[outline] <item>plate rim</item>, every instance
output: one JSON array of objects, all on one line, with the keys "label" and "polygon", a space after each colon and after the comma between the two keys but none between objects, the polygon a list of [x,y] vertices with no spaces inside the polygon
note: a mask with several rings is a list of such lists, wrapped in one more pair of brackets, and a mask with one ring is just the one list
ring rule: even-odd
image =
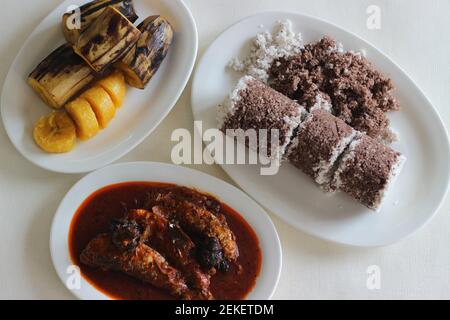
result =
[{"label": "plate rim", "polygon": [[[302,13],[297,11],[275,10],[265,10],[243,17],[232,23],[221,32],[217,36],[209,45],[198,60],[197,65],[193,73],[191,92],[191,108],[195,120],[202,120],[196,117],[197,113],[194,106],[197,105],[194,101],[196,88],[200,80],[198,76],[200,70],[204,62],[205,57],[207,56],[216,42],[220,38],[230,30],[237,25],[258,16],[269,15],[293,15],[319,21],[348,34],[380,54],[392,64],[410,81],[417,91],[427,102],[431,108],[434,116],[438,119],[439,125],[445,134],[446,146],[447,151],[450,151],[450,139],[449,134],[440,114],[436,108],[410,75],[397,63],[388,55],[368,41],[349,30],[334,23],[316,16]],[[267,210],[295,229],[315,238],[323,240],[340,245],[357,248],[373,248],[389,246],[405,239],[411,236],[426,226],[435,216],[441,208],[450,191],[450,169],[446,178],[447,186],[443,191],[442,196],[434,211],[426,219],[420,226],[397,239],[381,242],[374,244],[340,241],[331,237],[313,233],[298,225],[264,205],[255,198],[249,194],[249,196]],[[227,166],[218,164],[236,184],[246,193],[246,189],[242,187],[241,183],[230,174]],[[200,131],[195,125],[194,130]]]},{"label": "plate rim", "polygon": [[[18,62],[19,57],[26,46],[30,42],[33,37],[35,32],[47,18],[66,4],[67,0],[58,5],[43,17],[43,18],[33,29],[21,46],[7,71],[1,91],[0,106],[0,115],[2,119],[3,127],[11,144],[18,153],[25,159],[34,165],[51,172],[59,173],[74,174],[87,173],[106,166],[120,159],[131,152],[137,147],[154,132],[173,109],[185,90],[192,75],[198,56],[199,38],[197,25],[191,10],[183,0],[172,0],[178,2],[181,7],[185,10],[187,20],[191,25],[193,29],[194,44],[194,48],[188,71],[183,80],[178,93],[173,96],[171,101],[166,105],[170,106],[164,112],[160,120],[154,123],[154,127],[131,144],[127,143],[125,148],[120,152],[110,157],[110,159],[101,163],[94,163],[83,168],[73,169],[70,167],[56,168],[51,165],[47,165],[46,161],[39,162],[33,157],[17,146],[13,139],[14,133],[10,132],[6,123],[5,108],[6,110],[4,99],[6,86],[14,65]],[[114,145],[108,152],[112,152],[118,145]]]},{"label": "plate rim", "polygon": [[[65,213],[62,210],[71,199],[72,193],[76,191],[79,186],[110,170],[121,168],[123,171],[136,166],[143,166],[147,169],[164,168],[171,169],[175,168],[178,170],[186,172],[194,176],[199,176],[216,184],[227,186],[229,190],[243,198],[253,207],[259,211],[257,214],[265,220],[262,224],[266,231],[269,232],[275,241],[273,245],[277,248],[275,252],[264,251],[261,245],[261,239],[265,236],[262,234],[258,234],[255,226],[251,224],[245,216],[252,213],[246,213],[238,212],[247,223],[251,226],[258,238],[263,256],[263,261],[270,258],[274,263],[274,269],[276,269],[276,274],[271,274],[265,273],[266,277],[271,277],[273,283],[270,291],[264,294],[269,301],[273,296],[278,286],[281,275],[283,264],[283,252],[279,235],[277,230],[270,216],[265,209],[261,205],[240,189],[216,177],[200,171],[183,166],[178,166],[170,163],[143,161],[136,161],[132,162],[125,162],[109,165],[88,174],[77,181],[66,193],[59,204],[52,219],[49,237],[49,249],[53,267],[59,279],[69,292],[79,299],[85,299],[84,295],[77,290],[69,290],[66,285],[67,275],[63,272],[64,267],[59,265],[56,261],[57,257],[61,257],[61,252],[55,249],[56,242],[62,240],[55,236],[58,220],[65,215],[69,215],[71,222],[76,212],[70,213]],[[114,300],[108,296],[91,284],[87,278],[82,277],[85,282],[101,296],[106,300]],[[98,188],[93,187],[94,190],[88,191],[88,197],[100,189],[120,182],[109,182]],[[63,239],[68,247],[68,238],[70,230],[70,225],[63,232],[67,239]],[[121,182],[134,181],[150,181],[144,178],[140,180],[127,180],[121,173],[120,178]],[[78,196],[76,200],[78,207],[87,199]],[[191,185],[187,183],[177,183],[177,185],[186,186],[195,188],[195,181]],[[264,273],[264,265],[262,263],[259,277]],[[70,252],[66,252],[62,254],[67,254],[71,263]],[[220,200],[220,194],[210,193],[214,196],[217,196]],[[202,192],[209,192],[206,190],[198,189]],[[227,202],[227,204],[233,207],[232,203]]]}]

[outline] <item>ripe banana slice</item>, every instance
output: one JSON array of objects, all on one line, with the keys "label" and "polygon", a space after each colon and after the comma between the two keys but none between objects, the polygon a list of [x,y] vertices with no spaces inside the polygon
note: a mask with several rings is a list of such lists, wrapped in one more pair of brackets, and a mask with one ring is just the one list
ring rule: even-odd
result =
[{"label": "ripe banana slice", "polygon": [[33,134],[36,144],[43,150],[50,153],[65,153],[70,151],[75,147],[76,139],[76,128],[74,123],[70,117],[64,112],[52,112],[49,116],[43,117],[36,123]]},{"label": "ripe banana slice", "polygon": [[125,78],[122,72],[116,71],[110,75],[98,81],[97,84],[106,90],[115,104],[116,108],[118,108],[122,106],[126,93],[126,87]]},{"label": "ripe banana slice", "polygon": [[80,140],[87,140],[95,136],[99,132],[100,128],[95,114],[89,102],[85,99],[80,97],[70,102],[66,105],[66,109],[69,114],[74,122],[75,122],[77,135]]},{"label": "ripe banana slice", "polygon": [[89,102],[95,114],[99,124],[102,129],[106,128],[111,120],[114,118],[116,111],[115,105],[107,91],[100,86],[94,86],[81,95]]}]

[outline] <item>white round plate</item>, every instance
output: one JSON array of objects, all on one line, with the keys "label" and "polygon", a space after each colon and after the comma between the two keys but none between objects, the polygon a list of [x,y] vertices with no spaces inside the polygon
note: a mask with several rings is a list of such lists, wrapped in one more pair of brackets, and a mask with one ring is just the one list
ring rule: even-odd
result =
[{"label": "white round plate", "polygon": [[401,112],[396,112],[391,115],[392,127],[399,135],[399,141],[392,146],[404,154],[408,159],[403,171],[390,192],[379,213],[372,212],[343,194],[326,195],[307,177],[288,163],[283,164],[278,174],[274,176],[260,176],[258,166],[236,165],[224,165],[223,169],[251,196],[261,204],[272,211],[289,224],[309,234],[334,242],[357,246],[379,246],[393,243],[410,234],[425,224],[438,209],[449,187],[450,167],[450,156],[448,135],[437,112],[422,92],[400,67],[371,45],[351,33],[331,24],[318,19],[300,14],[281,12],[268,12],[249,17],[232,26],[217,38],[203,56],[196,71],[192,89],[192,106],[195,120],[202,121],[203,130],[216,127],[216,106],[222,102],[242,75],[231,71],[226,67],[231,58],[244,55],[248,50],[250,41],[257,33],[267,29],[271,30],[275,21],[288,19],[292,21],[295,32],[301,32],[305,42],[316,41],[325,35],[329,35],[342,42],[346,50],[365,51],[368,59],[380,70],[391,77],[397,89],[395,93],[403,108]]},{"label": "white round plate", "polygon": [[[171,183],[197,189],[214,196],[234,209],[248,222],[258,237],[260,247],[262,254],[262,262],[261,271],[256,281],[256,285],[246,299],[270,299],[275,291],[280,276],[282,260],[281,247],[277,232],[267,213],[255,202],[240,190],[218,179],[198,171],[179,166],[161,163],[141,162],[110,165],[86,176],[73,186],[61,203],[52,222],[50,241],[51,256],[56,270],[65,286],[72,273],[67,273],[67,268],[74,263],[71,260],[68,245],[68,233],[73,216],[84,200],[96,191],[106,186],[123,182],[142,181]],[[82,278],[80,289],[70,290],[74,295],[81,299],[109,299],[108,297],[96,289],[86,280]]]},{"label": "white round plate", "polygon": [[129,152],[147,137],[167,115],[180,96],[191,74],[197,54],[198,42],[196,25],[190,12],[182,0],[134,0],[139,19],[138,23],[149,15],[160,14],[168,18],[175,30],[174,41],[167,57],[158,72],[145,90],[133,89],[129,87],[124,105],[109,126],[88,142],[79,142],[72,152],[60,155],[47,154],[39,149],[33,141],[32,132],[35,122],[42,116],[51,112],[50,108],[46,106],[28,85],[26,81],[28,75],[38,63],[54,49],[65,42],[61,29],[61,17],[71,5],[80,5],[87,2],[86,0],[66,0],[50,13],[32,33],[19,52],[8,73],[3,89],[1,101],[1,113],[6,131],[13,144],[22,155],[34,164],[52,171],[70,173],[88,172],[111,163]]}]

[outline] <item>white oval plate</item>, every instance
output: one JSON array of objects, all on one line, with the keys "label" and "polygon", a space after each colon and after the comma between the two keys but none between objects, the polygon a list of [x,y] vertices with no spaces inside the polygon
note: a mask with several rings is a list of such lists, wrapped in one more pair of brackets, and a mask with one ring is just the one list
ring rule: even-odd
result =
[{"label": "white oval plate", "polygon": [[[112,165],[101,169],[86,176],[73,186],[61,202],[52,223],[50,241],[51,256],[56,270],[62,282],[66,285],[71,275],[66,269],[73,263],[70,257],[68,245],[68,233],[73,216],[83,202],[94,192],[106,186],[129,181],[142,181],[170,183],[190,187],[211,194],[234,209],[250,224],[257,236],[262,254],[262,262],[261,271],[256,281],[256,285],[246,299],[270,299],[275,291],[280,276],[282,260],[281,247],[277,232],[267,213],[255,202],[240,190],[218,179],[198,171],[179,166],[161,163],[141,162],[135,162]],[[80,289],[70,290],[74,295],[82,299],[110,299],[108,297],[96,289],[86,280],[82,277]]]},{"label": "white oval plate", "polygon": [[19,52],[8,73],[3,89],[1,101],[1,113],[5,129],[12,143],[23,156],[36,165],[52,171],[70,173],[88,172],[111,163],[129,152],[146,138],[166,116],[179,98],[191,74],[197,54],[198,42],[196,24],[190,12],[182,0],[134,0],[140,22],[149,15],[160,14],[168,18],[175,30],[174,42],[159,71],[145,90],[133,89],[129,87],[124,105],[109,126],[88,142],[79,142],[72,152],[60,155],[47,154],[39,149],[33,141],[32,132],[35,122],[42,116],[51,112],[50,108],[46,106],[28,85],[26,81],[28,75],[36,65],[54,49],[65,42],[60,26],[62,15],[70,5],[78,5],[88,2],[85,0],[67,0],[60,5],[42,21],[29,37]]},{"label": "white oval plate", "polygon": [[400,112],[391,114],[392,126],[399,135],[399,141],[392,146],[409,158],[403,170],[378,214],[372,212],[343,194],[328,197],[306,176],[286,162],[276,176],[259,176],[259,166],[233,165],[224,165],[223,169],[253,198],[291,225],[309,234],[334,242],[357,246],[379,246],[393,243],[410,234],[426,223],[438,209],[448,189],[450,173],[450,156],[448,136],[437,112],[415,83],[391,60],[371,45],[351,33],[331,24],[315,18],[299,14],[279,12],[268,12],[249,17],[232,26],[217,38],[204,55],[197,68],[192,89],[192,106],[195,120],[203,120],[203,130],[216,127],[216,106],[223,101],[241,75],[226,69],[226,65],[231,58],[243,55],[248,49],[248,42],[261,30],[260,26],[271,29],[275,21],[289,19],[293,22],[294,31],[302,33],[305,42],[315,41],[328,34],[343,43],[345,49],[358,51],[364,49],[369,60],[380,70],[391,77],[397,89],[396,94],[403,108]]}]

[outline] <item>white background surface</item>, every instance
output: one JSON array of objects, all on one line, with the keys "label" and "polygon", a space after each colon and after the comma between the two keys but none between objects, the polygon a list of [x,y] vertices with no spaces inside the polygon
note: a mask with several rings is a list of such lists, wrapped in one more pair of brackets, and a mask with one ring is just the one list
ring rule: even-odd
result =
[{"label": "white background surface", "polygon": [[[427,226],[412,236],[392,246],[368,250],[337,246],[308,236],[299,232],[272,216],[282,241],[284,263],[280,283],[274,299],[362,298],[375,299],[450,298],[450,200],[448,196],[439,213]],[[419,85],[439,111],[447,127],[450,128],[450,15],[450,0],[368,0],[315,1],[289,0],[189,0],[188,3],[198,24],[200,44],[200,55],[221,31],[237,20],[253,13],[270,10],[291,10],[316,16],[337,24],[357,34],[372,43],[398,63]],[[39,169],[26,161],[15,151],[1,127],[0,135],[0,298],[43,299],[69,299],[74,298],[59,281],[51,263],[48,244],[51,219],[62,197],[81,176],[56,174]],[[3,0],[0,16],[0,29],[2,33],[0,40],[0,84],[2,84],[12,60],[29,33],[60,1],[56,0]],[[192,117],[189,100],[190,90],[189,84],[178,104],[162,124],[146,141],[120,161],[146,160],[169,162],[171,147],[170,136],[173,129],[183,127],[192,130]],[[381,7],[382,30],[366,29],[366,7],[372,4]],[[367,268],[371,265],[378,265],[381,270],[381,290],[367,290]],[[194,166],[194,168],[231,182],[218,166]]]}]

